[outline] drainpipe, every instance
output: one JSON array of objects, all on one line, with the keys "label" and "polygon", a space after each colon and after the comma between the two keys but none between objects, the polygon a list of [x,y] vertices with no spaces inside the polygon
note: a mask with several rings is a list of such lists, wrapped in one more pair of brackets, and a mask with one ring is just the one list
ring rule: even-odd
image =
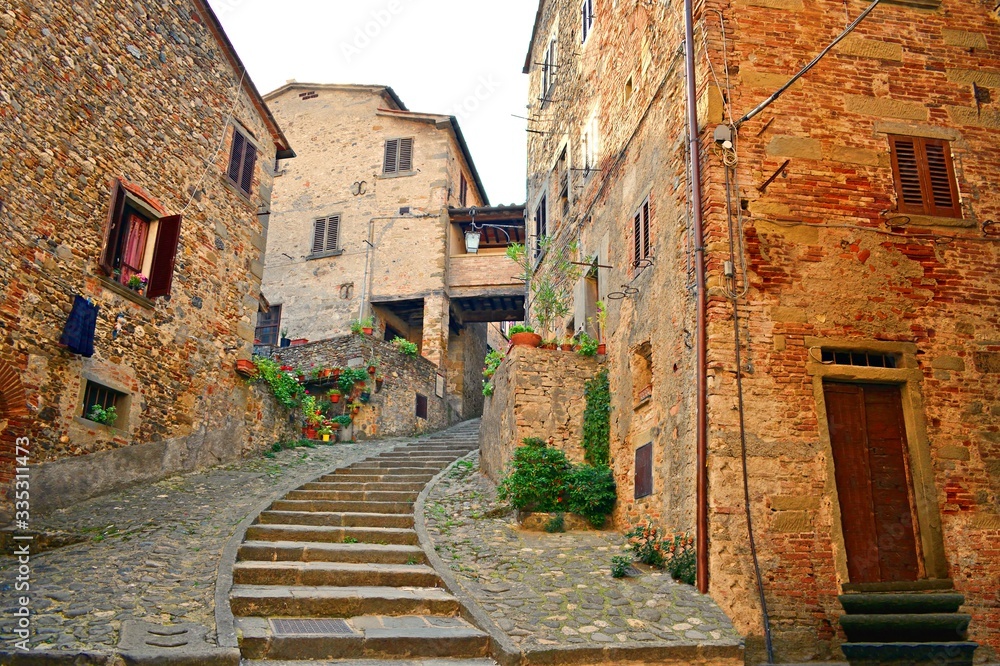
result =
[{"label": "drainpipe", "polygon": [[696,500],[697,504],[696,527],[697,587],[702,594],[707,593],[709,588],[708,561],[707,391],[707,333],[706,328],[707,310],[705,272],[705,255],[702,202],[700,153],[700,138],[697,114],[697,97],[694,52],[693,0],[684,0],[685,44],[685,66],[687,91],[689,151],[691,163],[692,187],[693,227],[695,253],[697,313],[696,361],[697,365],[696,430],[697,466]]}]

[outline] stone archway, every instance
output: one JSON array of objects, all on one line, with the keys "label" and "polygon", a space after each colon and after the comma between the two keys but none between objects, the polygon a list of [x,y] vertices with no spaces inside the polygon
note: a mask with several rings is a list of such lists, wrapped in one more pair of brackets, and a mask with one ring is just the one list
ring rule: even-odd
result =
[{"label": "stone archway", "polygon": [[[13,517],[10,513],[12,506],[10,493],[15,470],[15,448],[18,438],[28,436],[31,417],[24,388],[17,371],[7,362],[0,360],[0,524],[6,524]],[[29,442],[28,450],[31,451],[33,442]]]}]

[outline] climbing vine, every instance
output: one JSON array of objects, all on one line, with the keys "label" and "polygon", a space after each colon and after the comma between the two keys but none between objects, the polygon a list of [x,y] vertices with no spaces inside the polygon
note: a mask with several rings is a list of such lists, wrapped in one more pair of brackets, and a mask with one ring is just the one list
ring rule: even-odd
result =
[{"label": "climbing vine", "polygon": [[304,388],[290,372],[285,370],[274,361],[268,358],[255,356],[253,360],[258,370],[257,375],[249,381],[251,382],[263,380],[268,383],[276,400],[284,407],[288,409],[298,407],[301,399],[305,394]]},{"label": "climbing vine", "polygon": [[585,453],[585,461],[596,467],[605,468],[609,466],[610,410],[610,393],[607,369],[602,369],[599,373],[585,383],[585,393],[586,405],[583,417],[583,439],[582,443]]}]

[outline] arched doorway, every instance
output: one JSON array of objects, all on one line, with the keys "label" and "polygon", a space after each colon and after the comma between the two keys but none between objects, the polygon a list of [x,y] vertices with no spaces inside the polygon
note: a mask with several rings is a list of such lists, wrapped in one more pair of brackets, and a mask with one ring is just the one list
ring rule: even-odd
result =
[{"label": "arched doorway", "polygon": [[[27,437],[29,433],[30,416],[24,387],[17,372],[11,364],[0,359],[0,524],[6,524],[12,516],[10,513],[12,506],[10,493],[15,471],[16,446],[18,438]],[[30,453],[33,442],[29,441],[27,449]]]}]

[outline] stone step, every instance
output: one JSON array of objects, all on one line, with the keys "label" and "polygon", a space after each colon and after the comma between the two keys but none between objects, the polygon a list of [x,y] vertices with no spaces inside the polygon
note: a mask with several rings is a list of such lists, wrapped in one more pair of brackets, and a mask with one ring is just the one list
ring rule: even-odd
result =
[{"label": "stone step", "polygon": [[973,666],[973,654],[979,644],[973,642],[917,643],[852,643],[842,643],[841,648],[852,666],[916,666],[920,665],[947,666]]},{"label": "stone step", "polygon": [[456,459],[460,454],[457,452],[453,453],[441,451],[441,452],[421,450],[415,450],[411,451],[392,451],[381,453],[367,460],[410,460],[423,462],[434,461],[439,461],[444,462]]},{"label": "stone step", "polygon": [[398,473],[416,473],[429,470],[438,469],[449,463],[447,462],[429,462],[413,460],[408,458],[402,458],[395,460],[384,460],[368,459],[362,462],[357,463],[350,468],[354,470],[367,470],[370,474],[372,470],[394,470]]},{"label": "stone step", "polygon": [[244,657],[254,659],[264,658],[297,660],[310,659],[337,659],[363,655],[368,659],[392,660],[407,658],[455,657],[482,658],[489,652],[489,636],[458,618],[444,618],[420,616],[400,617],[373,616],[349,618],[340,627],[332,626],[330,622],[316,623],[300,618],[266,618],[243,617],[236,619],[236,627],[241,637],[240,648]]},{"label": "stone step", "polygon": [[275,510],[262,511],[258,518],[258,524],[314,525],[356,527],[379,527],[410,528],[414,527],[414,519],[412,514],[387,514],[355,512],[295,511]]},{"label": "stone step", "polygon": [[841,616],[840,622],[849,642],[910,643],[928,642],[937,643],[952,641],[964,641],[971,618],[969,614],[951,613],[927,613],[925,614],[865,614]]},{"label": "stone step", "polygon": [[360,527],[334,527],[299,525],[275,525],[253,524],[247,530],[245,539],[259,541],[342,542],[355,538],[358,542],[372,544],[397,544],[414,545],[418,543],[417,534],[414,530],[398,528]]},{"label": "stone step", "polygon": [[395,466],[387,467],[373,466],[366,462],[362,465],[362,463],[356,463],[354,466],[339,468],[331,473],[335,476],[370,476],[375,475],[391,479],[393,477],[416,476],[429,479],[437,474],[437,467],[417,467]]},{"label": "stone step", "polygon": [[281,499],[272,503],[270,510],[279,511],[314,511],[337,512],[358,512],[382,514],[413,514],[413,502],[386,502],[370,501],[364,502],[329,500],[305,500]]},{"label": "stone step", "polygon": [[331,490],[403,492],[420,492],[427,482],[399,482],[392,480],[384,480],[376,482],[359,483],[353,479],[347,480],[341,479],[334,481],[316,481],[305,483],[297,489],[304,490]]},{"label": "stone step", "polygon": [[[386,666],[386,661],[382,659],[346,659],[328,660],[324,659],[303,661],[299,660],[274,660],[270,659],[258,660],[251,660],[245,659],[240,663],[244,666]],[[496,662],[489,658],[459,659],[443,658],[439,659],[394,659],[391,666],[498,666]],[[808,666],[816,666],[814,663]]]},{"label": "stone step", "polygon": [[234,584],[253,585],[373,587],[439,587],[443,584],[434,569],[426,565],[326,562],[267,562],[236,562],[233,571]]},{"label": "stone step", "polygon": [[397,564],[426,564],[426,556],[422,549],[417,545],[395,544],[337,543],[290,541],[246,541],[240,546],[237,557],[237,561],[255,561],[278,562],[292,561],[311,562],[341,562]]},{"label": "stone step", "polygon": [[341,474],[326,474],[317,478],[315,482],[337,482],[370,483],[386,481],[397,483],[418,483],[425,484],[435,475],[430,473],[423,474],[405,475],[399,474],[354,474],[349,475]]},{"label": "stone step", "polygon": [[956,613],[964,602],[964,596],[959,593],[857,593],[841,595],[838,598],[847,614],[887,614]]},{"label": "stone step", "polygon": [[236,616],[279,617],[312,617],[343,618],[364,615],[441,615],[450,616],[458,613],[459,607],[457,600],[443,589],[437,588],[356,587],[247,585],[234,585],[231,590],[230,601],[232,612]]},{"label": "stone step", "polygon": [[293,490],[286,494],[285,498],[295,500],[332,500],[361,502],[366,501],[397,502],[414,502],[419,493],[412,491],[399,492],[389,491],[360,491],[338,490]]}]

